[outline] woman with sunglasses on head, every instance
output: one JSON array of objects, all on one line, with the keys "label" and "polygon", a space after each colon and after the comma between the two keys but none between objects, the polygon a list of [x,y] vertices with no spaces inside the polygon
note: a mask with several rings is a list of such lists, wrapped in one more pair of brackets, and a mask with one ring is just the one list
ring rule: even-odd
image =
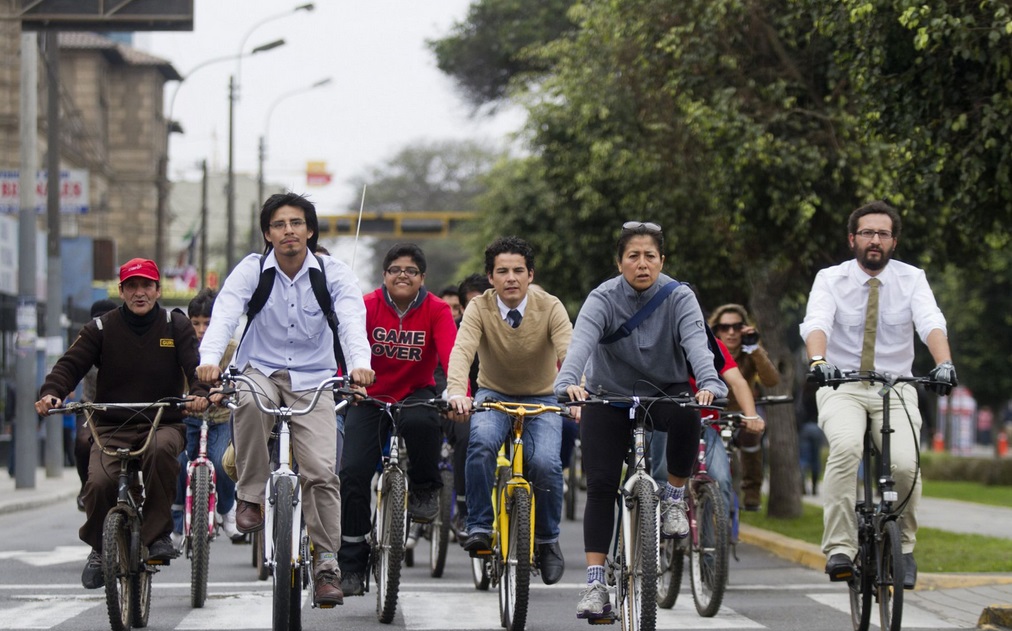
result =
[{"label": "woman with sunglasses on head", "polygon": [[[574,400],[586,400],[588,391],[580,384],[585,376],[588,390],[639,396],[687,395],[690,391],[689,378],[694,375],[699,388],[694,397],[703,405],[728,393],[717,373],[705,331],[704,318],[692,290],[662,272],[664,239],[660,225],[630,220],[623,225],[617,244],[617,265],[620,275],[601,284],[590,293],[578,316],[569,349],[554,385],[555,394]],[[584,541],[587,564],[587,584],[576,609],[579,618],[596,618],[606,615],[610,609],[604,566],[614,523],[615,498],[630,431],[627,409],[593,405],[584,409],[573,407],[574,413],[581,416],[581,441],[587,484],[587,498],[584,517]],[[659,402],[651,407],[652,425],[667,432],[668,484],[661,488],[662,536],[673,538],[686,537],[688,530],[683,494],[697,452],[701,426],[698,411]],[[615,334],[659,292],[669,292],[662,302],[626,335]]]},{"label": "woman with sunglasses on head", "polygon": [[[765,387],[773,387],[779,383],[780,375],[758,340],[759,336],[754,326],[749,323],[747,311],[743,306],[736,304],[727,304],[716,308],[710,318],[709,323],[717,338],[723,342],[739,367],[745,379],[753,389],[753,397],[758,396],[757,388],[759,384]],[[738,436],[742,475],[743,508],[747,511],[759,511],[761,503],[761,488],[763,479],[762,432],[741,432]],[[728,411],[742,411],[732,391],[729,396]]]}]

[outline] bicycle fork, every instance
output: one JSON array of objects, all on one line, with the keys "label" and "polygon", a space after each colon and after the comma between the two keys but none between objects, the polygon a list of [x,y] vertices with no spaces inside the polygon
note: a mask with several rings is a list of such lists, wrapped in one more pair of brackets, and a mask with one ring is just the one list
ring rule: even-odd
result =
[{"label": "bicycle fork", "polygon": [[[292,529],[288,535],[291,540],[292,567],[297,567],[301,550],[302,513],[300,508],[302,491],[298,475],[290,468],[290,425],[285,420],[278,431],[279,467],[271,473],[266,484],[265,493],[268,506],[265,511],[264,538],[264,555],[272,569],[276,564],[274,557],[274,521],[275,512],[278,508],[276,490],[278,483],[283,481],[292,485]],[[279,536],[285,536],[284,533],[275,533]]]},{"label": "bicycle fork", "polygon": [[[208,427],[207,420],[203,419],[201,426],[198,451],[198,456],[189,462],[187,469],[187,480],[184,515],[184,536],[191,537],[191,524],[194,507],[192,494],[195,472],[198,467],[204,467],[208,470],[210,483],[209,488],[207,509],[208,513],[208,536],[213,536],[215,528],[215,516],[217,500],[216,487],[216,472],[212,463],[207,457],[207,441]],[[200,511],[206,507],[198,507]]]}]

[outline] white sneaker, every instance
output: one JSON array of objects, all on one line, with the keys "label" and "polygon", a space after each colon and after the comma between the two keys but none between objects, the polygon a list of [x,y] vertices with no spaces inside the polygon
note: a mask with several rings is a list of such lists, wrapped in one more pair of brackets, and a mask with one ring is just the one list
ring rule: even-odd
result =
[{"label": "white sneaker", "polygon": [[681,500],[665,499],[661,503],[661,527],[662,535],[668,538],[685,538],[689,533],[689,525],[686,512],[687,508],[685,502]]},{"label": "white sneaker", "polygon": [[580,600],[577,606],[577,617],[582,619],[587,618],[599,618],[604,616],[610,612],[611,608],[608,590],[601,582],[595,581],[587,586],[581,593]]},{"label": "white sneaker", "polygon": [[185,539],[183,533],[178,533],[173,531],[170,535],[170,539],[173,547],[178,551],[181,551],[183,547]]},{"label": "white sneaker", "polygon": [[236,514],[236,508],[234,504],[227,514],[221,515],[219,512],[216,516],[224,533],[230,540],[235,541],[243,538],[243,534],[237,530],[235,512]]}]

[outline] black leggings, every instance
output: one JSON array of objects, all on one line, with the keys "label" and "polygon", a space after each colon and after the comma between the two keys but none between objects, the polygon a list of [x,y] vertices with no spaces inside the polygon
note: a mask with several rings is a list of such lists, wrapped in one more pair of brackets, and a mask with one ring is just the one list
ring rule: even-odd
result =
[{"label": "black leggings", "polygon": [[[626,456],[631,432],[628,409],[601,405],[589,405],[584,407],[580,424],[583,465],[587,481],[587,497],[584,516],[584,531],[585,553],[607,553],[615,524],[616,495],[621,474],[622,463]],[[651,406],[648,427],[668,431],[666,452],[669,473],[677,477],[689,477],[697,454],[701,429],[699,411],[670,404],[658,403]],[[683,383],[665,390],[680,393],[688,391]]]}]

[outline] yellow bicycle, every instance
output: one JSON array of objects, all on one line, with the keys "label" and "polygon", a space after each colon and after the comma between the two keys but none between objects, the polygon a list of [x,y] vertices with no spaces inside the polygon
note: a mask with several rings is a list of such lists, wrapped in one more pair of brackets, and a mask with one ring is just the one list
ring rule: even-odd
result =
[{"label": "yellow bicycle", "polygon": [[497,411],[508,415],[512,422],[512,431],[500,451],[492,497],[493,518],[492,549],[472,552],[475,586],[486,590],[490,582],[498,585],[501,623],[507,631],[523,631],[526,621],[531,573],[534,569],[534,540],[535,510],[532,487],[524,475],[524,445],[522,437],[526,420],[547,413],[556,413],[568,416],[568,408],[552,405],[487,400],[474,405],[479,410]]}]

